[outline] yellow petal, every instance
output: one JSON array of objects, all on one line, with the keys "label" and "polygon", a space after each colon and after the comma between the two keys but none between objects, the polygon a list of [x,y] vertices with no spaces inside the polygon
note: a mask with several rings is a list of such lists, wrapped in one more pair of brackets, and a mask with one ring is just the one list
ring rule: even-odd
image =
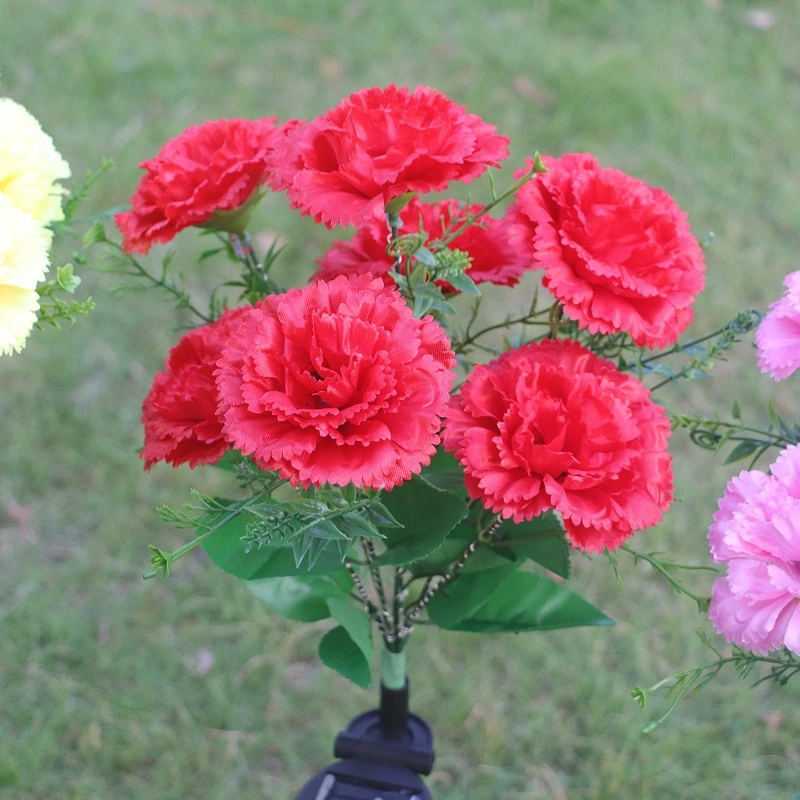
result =
[{"label": "yellow petal", "polygon": [[70,167],[56,149],[51,137],[42,130],[37,120],[22,106],[9,98],[0,98],[0,190],[21,210],[43,224],[63,219],[62,198],[64,191],[56,182],[70,176]]}]

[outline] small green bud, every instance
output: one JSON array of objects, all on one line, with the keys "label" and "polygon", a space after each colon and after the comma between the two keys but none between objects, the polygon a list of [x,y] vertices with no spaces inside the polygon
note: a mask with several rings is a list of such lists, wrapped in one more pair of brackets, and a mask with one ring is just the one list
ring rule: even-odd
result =
[{"label": "small green bud", "polygon": [[256,191],[238,208],[226,211],[217,210],[209,220],[198,227],[243,236],[245,233],[254,209],[265,193],[262,191]]},{"label": "small green bud", "polygon": [[149,549],[155,554],[150,559],[152,567],[143,574],[143,579],[147,580],[156,576],[161,572],[164,579],[169,578],[169,565],[171,557],[170,554],[166,553],[152,545],[148,545]]},{"label": "small green bud", "polygon": [[74,293],[75,289],[80,285],[81,281],[80,277],[74,275],[74,270],[71,264],[57,267],[57,275],[56,279],[59,286],[65,291],[70,293]]},{"label": "small green bud", "polygon": [[532,169],[534,173],[545,173],[549,172],[548,168],[542,159],[538,151],[534,154],[534,161]]},{"label": "small green bud", "polygon": [[407,192],[395,198],[387,203],[385,208],[387,215],[398,215],[399,213],[417,193],[415,192]]},{"label": "small green bud", "polygon": [[98,219],[86,233],[83,238],[84,246],[89,246],[93,244],[106,242],[107,240],[103,223]]}]

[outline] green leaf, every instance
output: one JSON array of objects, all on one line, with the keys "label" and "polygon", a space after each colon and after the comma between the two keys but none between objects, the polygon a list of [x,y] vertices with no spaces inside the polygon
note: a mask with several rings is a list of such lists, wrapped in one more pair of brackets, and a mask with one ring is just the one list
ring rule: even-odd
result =
[{"label": "green leaf", "polygon": [[459,273],[446,276],[446,279],[451,286],[458,291],[467,294],[475,296],[480,296],[480,291],[475,283],[469,275],[465,273]]},{"label": "green leaf", "polygon": [[426,267],[431,268],[436,267],[437,262],[432,252],[427,248],[423,246],[416,250],[414,255],[418,262]]},{"label": "green leaf", "polygon": [[328,599],[327,604],[331,614],[347,632],[362,652],[367,662],[371,664],[372,652],[372,638],[369,618],[362,607],[356,605],[350,597],[332,597]]},{"label": "green leaf", "polygon": [[346,500],[348,504],[352,505],[356,501],[357,490],[355,484],[352,482],[341,488],[342,497]]},{"label": "green leaf", "polygon": [[734,399],[732,407],[732,416],[735,420],[742,421],[742,413],[741,406],[738,399]]},{"label": "green leaf", "polygon": [[551,510],[518,525],[509,520],[504,521],[498,529],[495,535],[502,540],[497,544],[490,545],[496,552],[511,551],[521,557],[530,559],[563,578],[568,578],[570,573],[570,556],[572,549],[566,540],[562,524]]},{"label": "green leaf", "polygon": [[746,440],[738,443],[729,454],[723,463],[728,464],[745,459],[756,451],[763,443],[750,440]]},{"label": "green leaf", "polygon": [[243,581],[244,585],[257,597],[283,616],[299,622],[312,622],[330,617],[330,610],[327,604],[328,599],[336,597],[348,597],[347,583],[350,577],[344,572],[335,577],[341,579],[343,586],[329,578],[318,576],[291,576]]},{"label": "green leaf", "polygon": [[319,575],[336,573],[342,569],[341,559],[336,551],[330,548],[321,553],[313,565],[302,569],[297,566],[291,545],[282,543],[253,549],[245,554],[245,544],[241,538],[247,534],[243,516],[239,515],[225,525],[212,536],[202,543],[203,548],[213,563],[222,570],[246,581],[261,578],[315,574]]},{"label": "green leaf", "polygon": [[219,459],[210,465],[221,470],[232,473],[236,473],[236,465],[241,461],[241,457],[239,453],[231,448]]},{"label": "green leaf", "polygon": [[312,536],[318,539],[329,540],[348,538],[340,529],[335,522],[340,520],[322,518],[315,521],[311,521],[303,523],[303,527],[298,530],[297,535],[304,534]]},{"label": "green leaf", "polygon": [[494,571],[461,575],[440,594],[434,597],[428,606],[430,621],[446,629],[471,632],[512,632],[553,630],[586,625],[610,625],[614,622],[595,607],[566,587],[536,573],[510,569],[501,577]]},{"label": "green leaf", "polygon": [[349,547],[350,540],[343,537],[337,539],[323,538],[314,535],[313,531],[308,531],[301,537],[296,537],[291,540],[295,561],[295,565],[299,569],[306,555],[308,559],[308,569],[311,570],[316,564],[321,555],[326,551],[328,544],[332,541],[346,541]]},{"label": "green leaf", "polygon": [[[202,262],[218,254],[226,251],[226,247],[216,247],[204,250],[198,257],[198,262]],[[203,232],[203,234],[213,233],[213,231],[208,230]]]},{"label": "green leaf", "polygon": [[775,410],[774,405],[772,398],[768,398],[767,405],[767,415],[769,422],[773,425],[778,425],[780,422],[780,418]]},{"label": "green leaf", "polygon": [[391,514],[382,503],[372,502],[365,510],[365,517],[373,524],[382,527],[391,527],[398,528],[402,526]]},{"label": "green leaf", "polygon": [[464,480],[464,471],[457,459],[442,447],[438,447],[436,454],[432,458],[430,464],[423,469],[422,476],[425,480],[440,489],[459,495],[466,495]]},{"label": "green leaf", "polygon": [[376,565],[395,564],[406,564],[424,557],[440,546],[450,532],[467,514],[468,509],[465,501],[437,488],[418,476],[414,476],[411,480],[381,495],[381,500],[394,518],[403,525],[403,529],[391,528],[384,529],[386,551],[375,560]]},{"label": "green leaf", "polygon": [[329,631],[321,640],[319,646],[319,656],[326,665],[365,690],[371,684],[371,665],[360,648],[354,641],[344,627],[340,625]]},{"label": "green leaf", "polygon": [[373,524],[373,523],[363,516],[361,511],[352,511],[344,514],[336,520],[338,526],[348,538],[369,537],[382,537],[382,535]]},{"label": "green leaf", "polygon": [[[441,546],[427,556],[413,563],[410,568],[414,575],[422,576],[445,573],[448,569],[463,553],[476,536],[475,527],[463,521],[453,529]],[[520,565],[524,562],[524,558],[517,558],[509,548],[494,549],[482,543],[467,561],[463,568],[463,573],[467,573],[509,567],[510,563]]]}]

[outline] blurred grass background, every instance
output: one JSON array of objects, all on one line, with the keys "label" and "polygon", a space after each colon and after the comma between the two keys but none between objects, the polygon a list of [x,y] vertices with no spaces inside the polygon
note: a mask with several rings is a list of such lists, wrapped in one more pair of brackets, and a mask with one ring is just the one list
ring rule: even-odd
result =
[{"label": "blurred grass background", "polygon": [[[708,290],[698,302],[696,332],[722,324],[745,306],[763,307],[778,296],[783,275],[796,269],[800,227],[800,8],[794,0],[652,0],[428,2],[184,0],[4,0],[0,6],[0,92],[22,103],[41,121],[79,177],[107,155],[118,164],[92,195],[87,213],[126,202],[139,178],[136,164],[190,124],[227,116],[314,117],[351,92],[368,85],[432,85],[499,127],[513,142],[505,179],[529,154],[590,150],[602,161],[669,190],[689,213],[696,235],[717,234],[708,256]],[[297,626],[272,615],[235,582],[198,559],[183,559],[168,582],[142,582],[150,541],[171,549],[183,540],[156,520],[156,504],[181,504],[190,486],[211,487],[219,477],[166,468],[141,470],[139,407],[183,319],[153,295],[113,297],[114,280],[84,272],[84,288],[97,300],[97,310],[65,333],[35,333],[23,355],[0,361],[1,457],[0,490],[0,795],[4,800],[289,799],[310,775],[330,760],[334,734],[375,699],[320,666],[316,654],[320,626]],[[574,587],[617,619],[617,627],[503,638],[420,631],[411,644],[412,705],[434,725],[438,760],[429,784],[437,800],[512,798],[791,798],[800,789],[800,686],[749,688],[727,673],[697,696],[689,696],[666,726],[647,738],[638,729],[667,708],[661,696],[643,713],[628,696],[631,688],[708,659],[693,631],[708,624],[652,574],[623,560],[624,584],[620,589],[605,558],[576,557]],[[706,559],[705,532],[727,478],[737,470],[690,446],[680,433],[673,438],[680,498],[662,526],[633,540],[640,550],[664,549],[698,563]],[[726,412],[735,393],[755,420],[772,392],[782,413],[797,416],[795,384],[777,387],[759,376],[749,341],[712,381],[667,399],[685,410]],[[282,262],[285,283],[301,284],[328,243],[339,236],[299,219],[278,197],[265,200],[256,227],[294,242]],[[506,292],[497,302],[525,305],[525,299]],[[698,577],[694,588],[708,593],[711,579]]]}]

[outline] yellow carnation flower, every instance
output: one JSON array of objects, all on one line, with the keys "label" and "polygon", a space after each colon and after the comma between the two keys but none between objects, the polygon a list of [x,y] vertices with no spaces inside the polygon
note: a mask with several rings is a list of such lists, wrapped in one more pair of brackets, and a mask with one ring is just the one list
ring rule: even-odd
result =
[{"label": "yellow carnation flower", "polygon": [[35,289],[26,289],[0,284],[0,354],[8,355],[21,351],[30,332],[37,318],[37,312],[39,305],[39,296]]},{"label": "yellow carnation flower", "polygon": [[45,277],[48,267],[48,232],[28,214],[19,210],[15,204],[0,192],[0,353],[7,354],[21,350],[27,337],[35,322],[39,301],[35,285]]},{"label": "yellow carnation flower", "polygon": [[62,201],[63,189],[55,182],[70,176],[70,167],[56,149],[51,137],[42,130],[37,120],[22,106],[9,98],[0,98],[0,190],[20,209],[44,225],[63,219]]}]

